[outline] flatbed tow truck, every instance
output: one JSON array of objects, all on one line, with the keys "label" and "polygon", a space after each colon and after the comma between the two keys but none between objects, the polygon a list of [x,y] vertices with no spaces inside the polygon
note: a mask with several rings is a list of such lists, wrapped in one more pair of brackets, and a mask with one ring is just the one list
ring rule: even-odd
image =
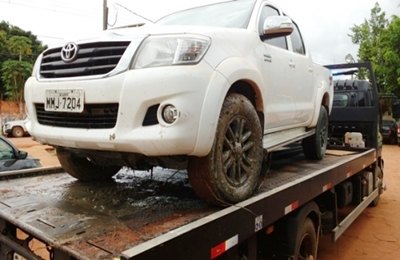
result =
[{"label": "flatbed tow truck", "polygon": [[[383,190],[383,162],[377,135],[362,148],[339,145],[332,146],[322,161],[309,161],[295,148],[275,153],[269,170],[255,195],[246,201],[223,208],[208,205],[196,197],[188,184],[186,173],[157,168],[152,172],[134,172],[124,168],[111,183],[84,183],[76,180],[57,167],[0,174],[0,259],[214,259],[316,259],[319,236],[329,234],[335,242],[347,228],[366,207],[376,205]],[[47,256],[38,256],[32,246],[34,239],[46,245]],[[366,108],[371,111],[373,126],[378,129],[377,105]]]}]

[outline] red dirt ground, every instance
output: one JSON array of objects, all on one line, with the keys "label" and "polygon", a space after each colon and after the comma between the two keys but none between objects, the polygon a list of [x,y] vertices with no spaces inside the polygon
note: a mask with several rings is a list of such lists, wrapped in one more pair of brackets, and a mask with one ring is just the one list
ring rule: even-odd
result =
[{"label": "red dirt ground", "polygon": [[[364,260],[375,259],[398,259],[400,252],[400,166],[400,147],[391,145],[385,145],[383,151],[383,157],[385,161],[385,165],[384,172],[387,189],[381,197],[379,205],[374,208],[367,208],[361,215],[339,239],[336,243],[331,242],[328,237],[324,237],[320,243],[318,255],[318,259],[346,259],[360,259]],[[43,166],[58,166],[59,164],[53,147],[41,145],[29,138],[10,138],[19,148],[26,151],[34,157],[41,159]]]}]

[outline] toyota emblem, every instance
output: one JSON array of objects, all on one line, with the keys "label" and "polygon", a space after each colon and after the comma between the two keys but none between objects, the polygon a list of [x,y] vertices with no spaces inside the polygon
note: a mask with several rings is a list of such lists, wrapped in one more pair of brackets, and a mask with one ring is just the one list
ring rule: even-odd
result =
[{"label": "toyota emblem", "polygon": [[61,52],[61,57],[64,62],[71,62],[77,57],[78,51],[78,46],[74,43],[67,43],[66,45],[62,47]]}]

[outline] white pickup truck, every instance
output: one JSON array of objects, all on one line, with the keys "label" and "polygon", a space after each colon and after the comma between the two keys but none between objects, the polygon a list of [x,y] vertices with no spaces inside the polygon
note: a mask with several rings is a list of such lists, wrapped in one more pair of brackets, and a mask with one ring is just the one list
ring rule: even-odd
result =
[{"label": "white pickup truck", "polygon": [[311,159],[322,159],[326,150],[328,127],[328,115],[332,108],[333,90],[330,71],[313,63],[296,23],[268,1],[238,0],[197,7],[168,15],[155,23],[136,28],[110,30],[97,37],[69,43],[43,52],[37,60],[32,75],[25,84],[25,96],[30,122],[27,129],[36,140],[57,147],[57,154],[63,168],[71,175],[82,181],[109,179],[125,165],[134,169],[150,169],[156,166],[187,170],[192,187],[199,196],[211,203],[222,204],[239,202],[251,196],[257,187],[264,172],[267,153],[288,144],[302,140],[305,156]]}]

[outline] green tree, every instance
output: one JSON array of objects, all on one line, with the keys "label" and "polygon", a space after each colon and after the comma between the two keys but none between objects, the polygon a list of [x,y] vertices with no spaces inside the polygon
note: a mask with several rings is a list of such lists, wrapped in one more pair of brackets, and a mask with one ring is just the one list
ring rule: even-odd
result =
[{"label": "green tree", "polygon": [[7,35],[6,32],[5,32],[1,30],[0,31],[0,53],[3,52],[7,51],[6,50],[7,39]]},{"label": "green tree", "polygon": [[23,100],[24,84],[27,78],[31,75],[32,67],[31,63],[25,61],[7,60],[3,64],[1,71],[6,93],[10,100],[16,101],[22,104]]},{"label": "green tree", "polygon": [[1,72],[2,76],[1,78],[4,84],[5,92],[9,100],[17,101],[20,105],[20,107],[23,102],[24,96],[23,97],[24,87],[24,83],[31,73],[32,69],[32,64],[28,61],[23,60],[24,56],[30,55],[32,51],[32,43],[30,39],[24,36],[12,36],[6,41],[8,50],[13,54],[18,56],[18,61],[9,59],[2,63]]},{"label": "green tree", "polygon": [[[385,16],[385,11],[384,13],[377,2],[371,10],[371,16],[369,19],[365,19],[363,23],[359,25],[354,25],[351,29],[352,34],[348,34],[351,38],[353,43],[359,45],[358,58],[361,62],[370,61],[373,65],[378,86],[385,89],[385,79],[383,69],[384,65],[382,50],[378,47],[380,47],[379,43],[381,36],[388,24],[388,21]],[[365,73],[359,73],[361,78],[365,77]]]},{"label": "green tree", "polygon": [[396,16],[393,16],[392,20],[385,31],[381,34],[380,39],[380,43],[379,47],[382,53],[383,65],[381,70],[383,75],[385,78],[385,89],[387,93],[393,93],[400,97],[400,18]]},{"label": "green tree", "polygon": [[[40,42],[35,35],[28,31],[28,32],[21,29],[6,22],[2,21],[0,24],[0,98],[2,98],[4,93],[11,93],[5,88],[5,84],[3,80],[3,76],[1,73],[3,65],[6,61],[13,60],[21,60],[34,64],[35,61],[38,55],[46,49],[47,47]],[[3,97],[8,97],[7,94]]]},{"label": "green tree", "polygon": [[[24,36],[30,39],[31,42],[32,54],[25,57],[26,60],[31,62],[33,64],[39,54],[47,48],[47,46],[43,45],[42,42],[37,39],[37,36],[28,31],[25,31],[18,27],[3,21],[1,21],[0,24],[0,31],[2,31],[6,33],[6,38],[8,39],[12,37],[13,36]],[[7,50],[6,52],[1,52],[0,55],[0,63],[3,61],[10,59],[15,59],[16,56],[12,54]]]},{"label": "green tree", "polygon": [[32,41],[28,38],[24,36],[13,36],[8,39],[8,40],[7,44],[11,54],[18,55],[19,61],[23,61],[22,60],[23,55],[31,55],[32,53]]}]

